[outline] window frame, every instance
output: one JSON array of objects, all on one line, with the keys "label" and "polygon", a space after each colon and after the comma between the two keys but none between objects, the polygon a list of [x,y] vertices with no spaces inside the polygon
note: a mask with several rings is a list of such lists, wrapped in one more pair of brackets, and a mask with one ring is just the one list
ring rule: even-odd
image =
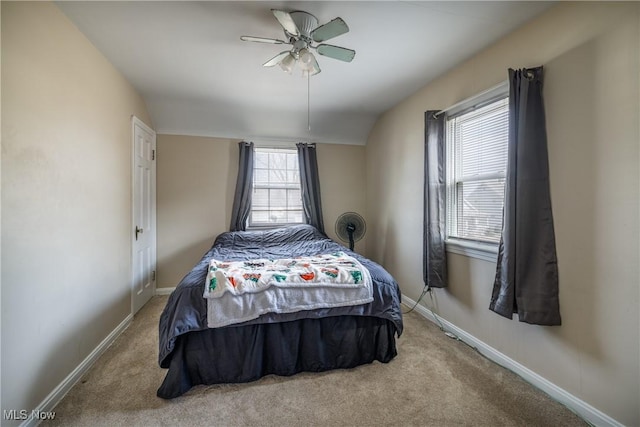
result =
[{"label": "window frame", "polygon": [[[449,125],[449,120],[484,107],[496,102],[503,100],[509,96],[509,82],[505,81],[488,90],[461,102],[445,110],[445,149],[446,153],[445,158],[446,184],[445,197],[445,248],[447,252],[488,261],[495,262],[497,258],[499,243],[458,237],[450,235],[451,218],[457,219],[457,212],[450,216],[450,211],[453,207],[454,213],[456,208],[455,203],[456,198],[453,194],[456,190],[451,185],[451,158],[455,157],[453,161],[458,161],[453,154],[454,148],[450,142]],[[481,179],[498,178],[497,174],[488,174]],[[464,180],[460,182],[470,182],[479,178]],[[453,180],[454,187],[458,181]]]},{"label": "window frame", "polygon": [[[262,229],[272,229],[295,225],[303,224],[305,223],[304,212],[304,208],[302,204],[302,195],[301,198],[300,210],[302,213],[302,218],[301,222],[279,222],[275,223],[259,222],[252,222],[254,209],[253,198],[256,189],[282,189],[286,190],[291,189],[298,189],[302,194],[302,185],[300,181],[298,181],[298,187],[292,187],[286,184],[262,185],[256,186],[255,175],[257,162],[255,159],[253,171],[254,177],[252,184],[252,201],[248,220],[247,221],[247,229],[251,229],[255,230]],[[273,152],[280,152],[285,151],[289,154],[295,154],[297,159],[297,148],[288,144],[268,145],[256,145],[254,148],[254,157],[259,151],[268,153]],[[298,163],[298,177],[300,172]],[[290,169],[284,169],[287,171]]]}]

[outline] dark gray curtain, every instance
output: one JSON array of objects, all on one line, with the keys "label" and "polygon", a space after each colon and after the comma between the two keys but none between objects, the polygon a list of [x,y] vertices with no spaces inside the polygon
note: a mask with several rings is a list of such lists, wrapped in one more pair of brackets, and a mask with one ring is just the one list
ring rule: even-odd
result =
[{"label": "dark gray curtain", "polygon": [[247,223],[251,207],[251,200],[253,179],[254,151],[254,146],[253,142],[243,142],[239,142],[239,165],[234,200],[232,210],[232,214],[230,227],[230,231],[242,231],[246,230]]},{"label": "dark gray curtain", "polygon": [[445,114],[436,117],[437,110],[430,110],[425,113],[425,164],[424,187],[424,223],[423,227],[424,239],[423,273],[425,284],[430,287],[442,288],[447,286],[447,261],[445,247],[445,187],[446,183],[445,170]]},{"label": "dark gray curtain", "polygon": [[513,313],[517,313],[520,321],[533,324],[548,325],[561,325],[558,292],[558,274],[554,228],[549,187],[549,172],[545,118],[542,94],[543,78],[543,68],[539,67],[534,69],[509,70],[510,85],[509,102],[509,137],[502,234],[499,249],[497,268],[490,309],[504,317],[511,318]]},{"label": "dark gray curtain", "polygon": [[317,163],[316,148],[315,144],[296,143],[298,154],[303,207],[307,224],[314,226],[324,234],[324,228],[321,203],[320,186]]}]

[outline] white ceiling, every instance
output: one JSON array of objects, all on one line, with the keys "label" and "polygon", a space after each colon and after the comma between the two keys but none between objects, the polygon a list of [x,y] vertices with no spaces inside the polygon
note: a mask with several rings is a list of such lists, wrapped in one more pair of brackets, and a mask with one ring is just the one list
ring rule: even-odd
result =
[{"label": "white ceiling", "polygon": [[[442,73],[473,55],[551,6],[551,2],[429,2],[425,1],[291,2],[216,2],[113,2],[57,2],[60,8],[93,43],[125,76],[144,97],[157,133],[211,136],[266,141],[305,141],[356,144],[364,144],[377,117]],[[304,10],[315,15],[322,25],[338,16],[347,22],[351,31],[328,42],[357,51],[354,62],[348,63],[317,55],[322,72],[310,79],[311,133],[307,127],[307,81],[299,72],[289,75],[277,67],[263,68],[261,64],[289,46],[241,42],[240,35],[248,35],[284,39],[283,31],[271,12],[272,8],[290,11]]]}]

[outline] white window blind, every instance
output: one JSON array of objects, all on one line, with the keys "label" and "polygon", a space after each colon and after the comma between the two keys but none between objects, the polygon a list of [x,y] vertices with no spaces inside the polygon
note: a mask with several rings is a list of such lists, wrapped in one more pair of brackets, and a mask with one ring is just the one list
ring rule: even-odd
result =
[{"label": "white window blind", "polygon": [[503,98],[478,108],[447,118],[447,237],[483,242],[498,243],[501,235],[507,155],[508,125],[508,98]]},{"label": "white window blind", "polygon": [[297,151],[293,149],[269,148],[255,148],[253,190],[249,226],[265,226],[298,223],[303,223],[303,212],[301,196],[301,187]]}]

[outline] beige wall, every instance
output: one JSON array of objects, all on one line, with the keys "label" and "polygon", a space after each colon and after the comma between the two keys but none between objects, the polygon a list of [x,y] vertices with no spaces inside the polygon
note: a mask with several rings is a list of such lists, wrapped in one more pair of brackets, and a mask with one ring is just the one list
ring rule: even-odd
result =
[{"label": "beige wall", "polygon": [[[218,138],[166,135],[158,135],[157,192],[158,214],[158,288],[176,286],[182,278],[195,264],[212,244],[217,235],[229,229],[230,219],[237,173],[238,153],[237,141]],[[364,168],[364,147],[343,145],[319,144],[317,150],[325,230],[329,236],[337,240],[334,230],[335,221],[340,214],[347,211],[356,211],[365,217]],[[356,244],[356,250],[363,252],[366,244],[364,239]]]},{"label": "beige wall", "polygon": [[[348,242],[340,241],[335,232],[335,222],[342,213],[349,212],[357,212],[367,220],[365,195],[365,147],[352,145],[322,144],[317,144],[317,154],[325,232],[332,239],[348,247]],[[366,250],[367,234],[361,240],[355,243],[354,251],[364,254]]]},{"label": "beige wall", "polygon": [[540,327],[507,320],[488,310],[496,264],[453,254],[449,256],[450,288],[434,291],[439,315],[625,425],[640,425],[639,404],[639,281],[639,191],[640,43],[638,3],[562,3],[443,76],[384,114],[377,122],[367,144],[367,200],[370,225],[368,255],[383,264],[397,278],[404,293],[415,301],[422,290],[422,194],[424,110],[444,108],[506,80],[508,67],[545,66],[545,99],[548,132],[552,201],[555,221],[560,280],[561,327]]},{"label": "beige wall", "polygon": [[2,312],[2,409],[33,409],[131,313],[130,269],[131,191],[131,114],[150,124],[144,102],[126,80],[69,21],[52,3],[30,2],[2,2],[1,38],[2,96]]},{"label": "beige wall", "polygon": [[238,148],[236,140],[202,137],[163,135],[157,135],[157,220],[158,228],[157,241],[158,265],[157,288],[174,287],[211,246],[216,236],[221,233],[229,230],[231,212],[238,166]]}]

